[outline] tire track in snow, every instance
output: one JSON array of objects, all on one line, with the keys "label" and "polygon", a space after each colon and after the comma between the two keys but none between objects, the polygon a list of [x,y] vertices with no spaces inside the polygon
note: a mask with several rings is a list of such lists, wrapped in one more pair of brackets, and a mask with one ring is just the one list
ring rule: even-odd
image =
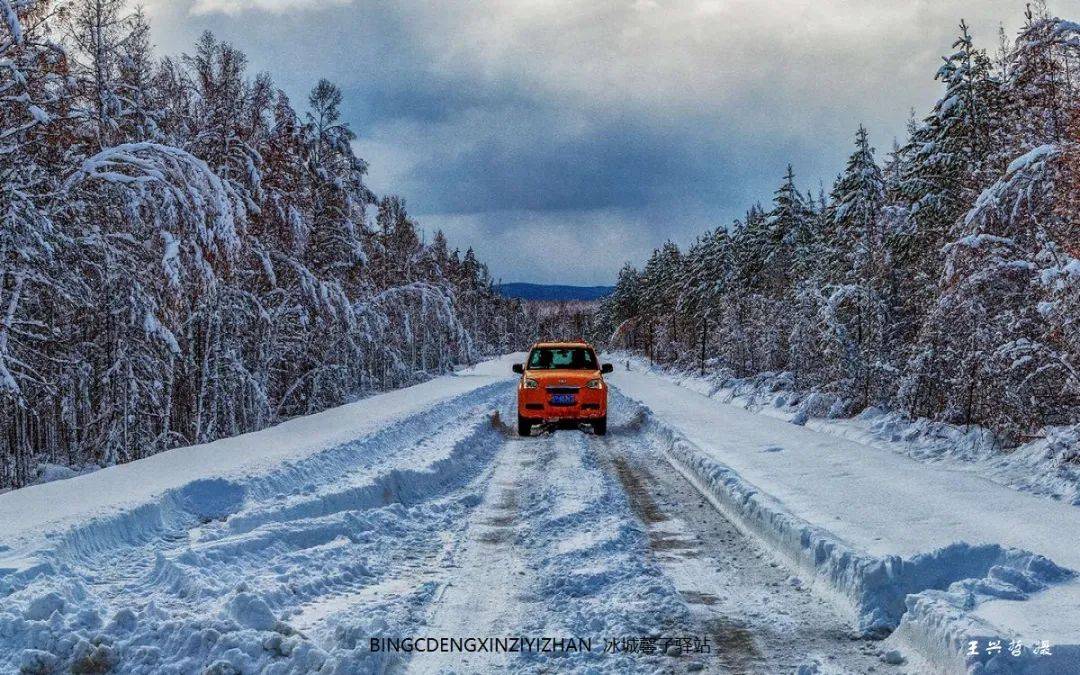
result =
[{"label": "tire track in snow", "polygon": [[[505,444],[499,454],[482,501],[472,512],[461,543],[443,565],[449,577],[442,585],[433,602],[433,610],[423,630],[426,635],[441,637],[499,636],[508,634],[519,624],[530,603],[524,597],[525,560],[517,540],[520,519],[521,501],[535,470],[536,460],[528,456],[521,439],[513,439]],[[449,668],[459,667],[476,672],[505,667],[509,655],[465,655],[437,654],[413,655],[407,670],[412,673],[437,673]]]},{"label": "tire track in snow", "polygon": [[[604,440],[575,429],[506,440],[482,502],[473,510],[443,587],[433,598],[428,621],[403,634],[387,636],[592,638],[592,652],[552,654],[413,654],[404,670],[412,673],[505,671],[510,672],[650,672],[673,667],[676,662],[664,655],[604,654],[604,638],[669,635],[669,628],[685,622],[687,607],[655,564],[647,560],[648,541],[618,482],[596,462]],[[625,406],[613,410],[613,426],[632,424],[632,409]]]},{"label": "tire track in snow", "polygon": [[[490,389],[487,399],[443,406],[429,420],[407,419],[386,437],[398,445],[377,447],[378,472],[367,469],[374,460],[355,448],[315,461],[309,484],[299,463],[248,494],[249,502],[225,521],[178,521],[99,548],[75,546],[56,565],[4,599],[19,615],[0,607],[0,670],[19,668],[18,649],[32,647],[38,660],[54,652],[58,668],[110,663],[120,672],[157,673],[166,665],[178,672],[306,672],[477,671],[498,667],[512,672],[679,672],[695,669],[751,673],[762,662],[780,672],[801,656],[844,652],[812,606],[798,603],[810,596],[787,585],[785,572],[768,566],[761,553],[704,506],[697,493],[663,471],[658,449],[643,435],[641,409],[613,391],[610,434],[603,438],[573,430],[517,439],[502,423],[492,426],[488,411],[499,405],[502,419],[512,419],[512,402],[506,387]],[[588,637],[594,640],[592,653],[427,657],[369,653],[369,637],[448,636]],[[693,635],[705,632],[725,647],[726,660],[706,657],[602,653],[605,639]]]},{"label": "tire track in snow", "polygon": [[647,529],[651,557],[657,561],[690,608],[691,622],[685,633],[709,636],[713,653],[702,660],[706,670],[725,673],[791,673],[802,667],[806,673],[860,673],[893,670],[877,658],[878,646],[874,641],[855,639],[854,628],[822,600],[814,597],[776,558],[735,529],[665,458],[660,449],[636,429],[608,434],[604,448],[606,467],[621,481],[636,514]]},{"label": "tire track in snow", "polygon": [[[203,524],[186,532],[176,531],[154,544],[111,552],[102,560],[80,561],[92,585],[103,588],[106,597],[121,597],[127,603],[147,595],[175,595],[186,605],[199,591],[222,590],[253,576],[272,564],[310,566],[313,558],[340,556],[340,549],[362,532],[373,528],[350,515],[396,503],[422,502],[437,497],[443,490],[419,489],[409,483],[423,478],[423,464],[420,474],[399,467],[374,478],[370,474],[348,477],[319,489],[305,489],[302,494],[252,506],[227,522]],[[445,448],[471,442],[477,425],[483,425],[486,413],[475,413],[467,420],[455,422],[453,431],[444,425],[415,444],[415,450],[402,452],[403,459],[415,454],[442,454],[432,439],[439,433],[445,434],[440,447]],[[432,480],[419,480],[427,487],[441,487],[437,469],[431,472]],[[359,572],[360,564],[341,570],[345,580]],[[452,469],[441,476],[446,486],[456,485]],[[298,588],[311,595],[313,587]]]},{"label": "tire track in snow", "polygon": [[[241,510],[255,511],[259,505],[275,506],[298,495],[311,494],[350,475],[369,476],[378,473],[382,465],[399,463],[415,453],[431,440],[434,450],[438,450],[441,428],[462,428],[462,422],[475,415],[477,406],[485,407],[512,389],[510,382],[495,382],[437,402],[425,410],[391,419],[381,428],[375,428],[354,439],[266,466],[254,466],[250,474],[221,477],[202,477],[162,493],[150,501],[102,515],[96,515],[63,530],[49,531],[43,542],[32,543],[28,549],[18,542],[0,549],[0,593],[12,594],[32,583],[40,575],[52,575],[58,570],[85,568],[122,573],[123,563],[132,549],[146,548],[164,550],[186,543],[190,535],[204,529],[213,530],[214,522],[237,514]],[[14,571],[3,569],[5,558],[11,558]]]}]

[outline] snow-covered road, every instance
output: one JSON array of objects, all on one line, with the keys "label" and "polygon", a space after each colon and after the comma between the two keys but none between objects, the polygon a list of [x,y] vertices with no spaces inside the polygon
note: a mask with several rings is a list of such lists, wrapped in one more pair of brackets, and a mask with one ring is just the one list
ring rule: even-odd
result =
[{"label": "snow-covered road", "polygon": [[[510,655],[415,654],[406,662],[409,672],[550,671],[553,658],[560,669],[591,668],[606,672],[792,672],[801,664],[826,663],[855,673],[880,664],[875,643],[853,639],[851,627],[830,607],[812,596],[763,549],[749,543],[666,463],[642,428],[640,407],[615,393],[609,436],[602,438],[575,430],[557,430],[535,438],[508,438],[458,548],[446,562],[444,581],[420,633],[428,636],[509,635],[592,638],[592,652]],[[650,639],[654,653],[604,651],[607,640]],[[680,638],[701,641],[701,651],[669,649]]]},{"label": "snow-covered road", "polygon": [[[905,556],[929,551],[939,543],[928,534],[927,549],[904,533],[865,543],[847,521],[812,520],[845,502],[828,480],[785,493],[784,469],[813,477],[815,455],[826,472],[843,473],[820,434],[724,406],[647,374],[618,372],[612,378],[610,433],[605,438],[570,428],[521,439],[513,431],[513,384],[509,356],[464,372],[225,442],[174,451],[83,477],[0,495],[0,671],[177,673],[532,672],[902,672],[907,666],[885,664],[879,656],[897,645],[907,653],[936,644],[920,622],[909,627],[908,641],[882,644],[866,635],[866,616],[896,623],[896,593],[945,587],[966,570],[972,598],[1023,586],[1030,602],[1058,602],[1059,596],[1036,592],[1040,584],[1061,588],[1053,564],[1026,554],[968,546],[937,567],[939,578],[927,582]],[[938,629],[985,628],[972,612],[942,618],[950,605],[927,591],[908,598],[908,614],[941,619]],[[904,513],[872,513],[854,475],[849,518],[870,511],[863,528]],[[450,638],[523,638],[483,652],[438,641]],[[889,546],[904,546],[895,568],[873,566]],[[413,638],[413,651],[396,650],[371,638]],[[764,495],[730,468],[734,465],[769,488]],[[818,551],[808,565],[799,545]],[[896,498],[882,485],[881,504]]]}]

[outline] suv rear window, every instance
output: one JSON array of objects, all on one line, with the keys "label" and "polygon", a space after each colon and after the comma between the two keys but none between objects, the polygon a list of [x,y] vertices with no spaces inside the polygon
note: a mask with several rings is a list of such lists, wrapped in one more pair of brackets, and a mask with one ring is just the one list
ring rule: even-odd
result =
[{"label": "suv rear window", "polygon": [[551,347],[540,347],[532,350],[528,360],[528,370],[557,369],[598,370],[597,361],[595,355],[591,349],[584,347],[556,348]]}]

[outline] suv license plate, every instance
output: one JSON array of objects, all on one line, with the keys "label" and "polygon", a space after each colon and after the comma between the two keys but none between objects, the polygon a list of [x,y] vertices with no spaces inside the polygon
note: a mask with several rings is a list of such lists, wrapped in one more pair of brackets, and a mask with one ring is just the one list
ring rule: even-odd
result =
[{"label": "suv license plate", "polygon": [[551,396],[551,404],[559,406],[568,405],[573,405],[575,402],[575,396],[572,394],[556,394]]}]

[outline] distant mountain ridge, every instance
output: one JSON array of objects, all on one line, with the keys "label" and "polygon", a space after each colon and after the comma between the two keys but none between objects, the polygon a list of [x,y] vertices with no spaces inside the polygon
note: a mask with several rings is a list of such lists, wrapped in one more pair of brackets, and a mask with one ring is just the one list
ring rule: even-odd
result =
[{"label": "distant mountain ridge", "polygon": [[588,301],[600,299],[610,294],[614,288],[610,286],[586,286],[552,285],[525,283],[507,283],[495,285],[495,290],[504,297],[536,301]]}]

